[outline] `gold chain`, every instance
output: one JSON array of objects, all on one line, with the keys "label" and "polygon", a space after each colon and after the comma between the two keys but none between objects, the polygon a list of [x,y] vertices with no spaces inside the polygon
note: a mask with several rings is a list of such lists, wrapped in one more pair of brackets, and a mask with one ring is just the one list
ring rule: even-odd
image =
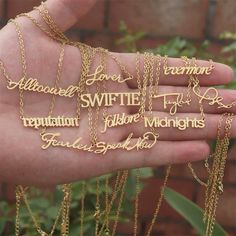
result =
[{"label": "gold chain", "polygon": [[[122,176],[119,171],[116,180],[115,186],[113,190],[110,203],[109,202],[108,213],[106,214],[110,214],[113,205],[115,200],[116,200],[118,194],[122,189],[123,185],[126,184],[127,179],[128,175],[128,170],[126,170],[122,172]],[[101,236],[103,232],[106,225],[106,224],[105,220],[102,225],[98,234],[98,236]],[[115,222],[119,219],[117,218],[116,217],[113,228],[117,223]],[[119,211],[119,209],[116,210]]]},{"label": "gold chain", "polygon": [[125,193],[126,186],[127,182],[128,176],[129,171],[128,170],[124,172],[124,183],[123,181],[120,197],[118,202],[118,206],[115,218],[115,222],[114,223],[112,232],[112,236],[114,236],[116,231],[117,226],[120,213],[124,197]]},{"label": "gold chain", "polygon": [[55,33],[57,37],[62,39],[63,40],[65,41],[63,42],[68,42],[70,41],[62,32],[57,26],[54,22],[52,18],[49,13],[48,8],[47,10],[46,6],[44,2],[42,2],[40,7],[35,7],[34,9],[38,10],[42,18],[49,27],[51,30],[51,31]]},{"label": "gold chain", "polygon": [[[154,85],[153,87],[154,79],[154,62],[155,64],[154,56],[155,55],[151,54],[149,56],[150,69],[149,76],[149,103],[148,110],[149,108],[149,113],[152,114],[152,109],[153,107],[152,108],[153,104],[152,101],[154,93]],[[157,87],[157,84],[156,85]]]},{"label": "gold chain", "polygon": [[[230,132],[234,114],[230,113],[227,113],[222,115],[218,126],[218,130],[216,146],[215,151],[213,155],[214,159],[213,162],[212,167],[208,181],[205,196],[205,206],[204,219],[207,225],[206,232],[206,236],[212,236],[214,229],[215,224],[216,210],[218,206],[219,197],[223,192],[223,180],[228,151],[230,138]],[[222,138],[221,129],[223,119],[225,119],[225,124],[224,128],[223,137]]]},{"label": "gold chain", "polygon": [[85,206],[85,189],[86,185],[85,181],[82,181],[82,188],[81,192],[82,191],[81,206],[80,222],[80,236],[83,236],[84,234],[84,222]]},{"label": "gold chain", "polygon": [[[86,85],[87,76],[96,53],[101,54],[101,64],[103,67],[103,73],[106,74],[106,60],[108,55],[119,67],[122,73],[132,79],[133,77],[115,54],[105,49],[99,48],[95,49],[82,43],[70,41],[57,26],[50,15],[45,3],[42,2],[41,6],[35,8],[45,23],[49,27],[47,29],[28,13],[21,14],[17,17],[27,17],[36,26],[48,36],[60,43],[62,47],[58,63],[57,77],[54,85],[58,89],[61,76],[64,53],[64,47],[66,44],[74,46],[78,48],[81,54],[81,76],[78,85],[78,92],[76,114],[79,120],[81,115],[80,106],[80,96],[85,92],[89,92],[89,88]],[[212,156],[214,159],[211,169],[206,160],[205,165],[210,176],[207,184],[199,179],[190,162],[188,166],[194,178],[201,184],[206,186],[205,217],[204,217],[207,224],[206,235],[211,236],[213,232],[215,220],[216,210],[218,204],[219,196],[223,191],[223,182],[224,172],[229,144],[230,131],[233,118],[233,114],[229,113],[223,115],[220,120],[218,125],[216,149]],[[127,170],[122,173],[118,172],[115,185],[112,191],[111,197],[109,200],[109,180],[106,176],[105,183],[105,203],[104,212],[101,212],[100,199],[100,180],[97,178],[96,201],[95,212],[94,216],[96,223],[95,236],[101,236],[104,232],[106,236],[110,235],[109,222],[109,215],[115,200],[120,192],[114,225],[113,225],[111,236],[115,235],[122,204],[124,197],[126,184],[129,172]],[[136,61],[136,65],[137,83],[141,99],[139,111],[140,117],[143,118],[146,111],[146,102],[147,104],[149,113],[152,114],[153,104],[152,102],[153,96],[158,94],[158,87],[160,78],[162,61],[160,55],[155,56],[150,53],[144,53],[144,71],[142,83],[141,84],[140,65],[140,56],[137,52]],[[49,235],[42,230],[33,213],[25,194],[26,190],[21,186],[17,186],[16,191],[16,219],[15,232],[17,236],[20,234],[20,206],[22,198],[27,208],[36,229],[41,236],[52,236],[55,230],[60,217],[62,221],[61,226],[61,235],[66,236],[69,234],[69,214],[71,198],[71,184],[64,184],[62,188],[64,196],[54,224]],[[100,111],[100,107],[97,106],[93,115],[93,109],[89,105],[88,110],[89,136],[92,144],[96,145],[98,138],[97,130]],[[19,24],[14,20],[10,20],[15,25],[18,38],[18,42],[20,49],[20,56],[22,67],[22,78],[27,79],[27,69],[25,49],[23,37]],[[150,236],[158,215],[163,200],[164,192],[171,170],[171,164],[166,169],[163,185],[160,191],[160,196],[157,202],[152,221],[146,236]],[[200,93],[200,83],[197,75],[190,75],[185,103],[190,105],[191,99],[191,91],[194,87],[196,91]],[[139,201],[139,189],[140,175],[138,170],[136,176],[136,193],[134,217],[134,236],[137,236],[137,232]],[[82,187],[83,196],[81,200],[81,223],[80,232],[82,236],[84,232],[85,182],[83,182]],[[24,118],[24,97],[23,90],[19,88],[20,106],[20,119]],[[96,81],[96,93],[100,95],[101,89],[105,93],[107,89],[104,80],[101,84]],[[0,68],[8,83],[11,81],[2,61],[0,59]],[[188,57],[181,57],[186,66],[196,65],[196,60],[194,57],[190,63]],[[56,98],[53,94],[49,109],[49,116],[51,116],[55,106]],[[204,121],[205,117],[203,106],[198,96],[201,116]],[[167,68],[168,58],[166,55],[163,60],[163,69]],[[225,118],[224,135],[221,139],[221,129]],[[104,221],[99,229],[101,215],[104,215]],[[236,101],[226,106],[229,108],[236,105]],[[103,108],[103,118],[107,113],[107,108]],[[154,70],[156,64],[156,79],[154,82]],[[211,60],[211,64],[210,69],[215,68]],[[149,93],[148,104],[147,101],[147,93]],[[45,127],[42,131],[42,134],[46,131]],[[152,126],[150,131],[155,132]]]},{"label": "gold chain", "polygon": [[[200,92],[200,84],[199,80],[197,76],[190,75],[189,78],[188,90],[187,94],[187,98],[190,103],[191,101],[191,93],[192,87],[194,84],[197,85],[197,91]],[[193,164],[189,162],[187,165],[194,179],[201,185],[205,187],[207,186],[207,184],[199,178],[197,174],[192,165]],[[199,102],[199,105],[201,116],[202,119],[205,120],[205,116],[204,111],[203,104]],[[182,59],[185,64],[185,66],[191,66],[191,63],[187,57],[183,56]],[[196,59],[194,58],[192,59],[193,65],[196,65]]]},{"label": "gold chain", "polygon": [[163,184],[160,191],[160,196],[157,202],[157,203],[154,213],[152,220],[150,225],[146,236],[150,236],[153,229],[153,227],[156,222],[158,214],[160,210],[160,208],[162,204],[164,196],[164,191],[167,185],[168,180],[170,175],[171,167],[171,165],[169,165],[166,170],[166,172]]},{"label": "gold chain", "polygon": [[157,95],[158,95],[158,88],[160,79],[161,69],[162,59],[160,55],[158,55],[155,57],[156,69],[156,78],[154,86],[155,89],[154,94]]},{"label": "gold chain", "polygon": [[18,236],[20,235],[20,209],[22,196],[19,186],[16,186],[15,192],[16,196],[16,211],[15,226],[15,235]]},{"label": "gold chain", "polygon": [[149,55],[146,51],[144,54],[144,70],[143,81],[143,85],[141,87],[141,92],[140,90],[141,97],[140,108],[139,112],[142,118],[144,116],[145,110],[146,100],[147,88],[149,76],[150,67],[149,60]]},{"label": "gold chain", "polygon": [[[53,235],[58,221],[60,217],[61,212],[63,212],[61,230],[63,236],[69,235],[69,212],[70,198],[71,192],[70,194],[71,189],[70,185],[63,185],[63,191],[65,195],[62,202],[55,221],[49,234],[46,234],[40,227],[35,217],[34,216],[22,186],[18,186],[16,192],[17,203],[16,206],[17,207],[16,212],[16,235],[19,235],[19,213],[20,205],[19,190],[21,190],[21,194],[28,211],[34,223],[34,225],[40,235]],[[23,78],[27,78],[27,72],[26,57],[23,36],[19,24],[14,20],[10,20],[15,25],[20,49],[22,69]],[[61,76],[61,71],[64,55],[64,44],[62,44],[58,65],[58,69],[57,78],[55,84],[57,87]],[[20,97],[20,117],[23,118],[24,116],[24,101],[23,90],[19,89]],[[53,111],[55,104],[55,94],[50,105],[49,115],[51,115]],[[6,76],[6,72],[4,69],[3,72]]]},{"label": "gold chain", "polygon": [[138,221],[139,205],[139,201],[140,185],[140,171],[138,168],[136,171],[136,190],[135,188],[136,192],[135,200],[134,215],[134,236],[137,236],[138,230]]},{"label": "gold chain", "polygon": [[[18,41],[20,49],[21,62],[22,68],[22,77],[25,79],[27,76],[27,70],[26,59],[24,43],[23,36],[21,32],[20,27],[17,21],[13,20],[8,21],[12,23],[15,25],[15,26],[18,37]],[[20,118],[22,119],[24,116],[24,97],[23,90],[21,89],[19,89],[20,103]]]}]

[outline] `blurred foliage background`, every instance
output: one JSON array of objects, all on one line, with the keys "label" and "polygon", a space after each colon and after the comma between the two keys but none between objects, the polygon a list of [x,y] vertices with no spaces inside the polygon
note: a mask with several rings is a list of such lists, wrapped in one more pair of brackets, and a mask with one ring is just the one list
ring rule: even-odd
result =
[{"label": "blurred foliage background", "polygon": [[[121,37],[115,42],[120,46],[124,52],[149,51],[155,54],[167,55],[170,57],[179,57],[184,55],[190,57],[194,57],[208,60],[209,59],[228,64],[236,71],[236,33],[226,32],[220,35],[220,39],[224,39],[227,43],[222,49],[221,54],[215,54],[210,51],[211,42],[207,39],[198,45],[185,38],[175,37],[163,44],[153,48],[138,48],[138,42],[144,38],[146,34],[145,32],[133,32],[126,26],[125,22],[121,22],[120,29]],[[57,214],[59,204],[62,198],[62,193],[59,186],[53,191],[45,191],[33,188],[28,192],[31,207],[37,218],[46,232],[49,232]],[[86,198],[85,203],[86,208],[84,224],[85,235],[92,235],[95,229],[94,218],[93,217],[96,199],[96,179],[85,181],[85,194]],[[80,232],[80,221],[81,201],[83,194],[81,190],[83,182],[73,183],[73,189],[70,221],[71,219],[70,236],[78,236],[78,232]],[[120,222],[129,222],[133,215],[133,204],[136,192],[135,187],[135,171],[131,169],[126,187],[124,203],[121,210],[121,216],[119,219]],[[14,235],[14,219],[15,205],[2,200],[0,202],[0,235]],[[22,232],[26,235],[34,236],[38,235],[34,227],[26,207],[24,205],[21,209],[21,220]],[[145,168],[140,170],[140,175],[143,180],[154,175],[151,168]],[[100,192],[101,196],[105,196],[106,189],[105,186],[106,175],[99,178],[102,185],[101,184]],[[228,88],[236,89],[236,81],[233,81],[231,84],[227,85]],[[111,214],[110,219],[111,221],[115,219],[115,209]],[[59,235],[59,229],[58,227],[55,235]],[[111,180],[115,174],[110,174]],[[110,188],[108,192],[112,192],[112,188]],[[145,186],[143,183],[141,189]]]},{"label": "blurred foliage background", "polygon": [[[210,59],[230,65],[236,73],[236,36],[235,11],[236,7],[235,0],[161,0],[98,0],[95,6],[88,15],[81,19],[68,34],[74,39],[87,43],[93,46],[103,46],[113,50],[118,50],[123,52],[150,51],[156,54],[167,55],[171,57],[179,57],[183,55],[200,59]],[[82,185],[85,184],[86,205],[85,222],[84,227],[86,231],[85,236],[93,235],[94,229],[94,222],[93,218],[96,195],[96,179],[74,183],[71,208],[71,236],[77,236],[80,228],[81,199],[83,198]],[[44,230],[49,231],[55,219],[62,196],[61,188],[59,185],[56,189],[42,190],[31,188],[28,192],[31,207]],[[9,201],[8,197],[1,193],[3,186],[0,190],[0,236],[14,236],[14,228],[15,206],[14,201]],[[0,0],[0,22],[3,27],[9,18],[14,17],[19,13],[31,10],[33,6],[40,4],[41,0]],[[133,205],[135,194],[135,170],[130,171],[125,193],[124,205],[122,205],[120,221],[129,224],[133,218]],[[186,227],[179,220],[175,221],[171,217],[163,220],[168,223],[157,233],[152,234],[160,236],[199,235],[188,226],[188,233],[178,232],[176,224],[182,228]],[[230,235],[236,236],[236,228],[232,219],[236,218],[235,208],[233,199],[229,204],[225,202],[223,215],[224,223],[229,223]],[[34,236],[38,235],[35,230],[27,210],[23,205],[21,212],[21,221],[22,231],[24,235]],[[141,169],[141,177],[143,181],[142,189],[149,184],[150,178],[161,179],[163,170],[153,170],[149,168]],[[236,179],[226,186],[226,192],[230,189],[228,196],[234,194]],[[180,175],[177,179],[179,188],[185,188],[186,180]],[[167,200],[172,202],[172,206],[177,210],[174,206],[179,196],[169,194]],[[200,192],[196,186],[191,195],[193,201],[198,202],[197,196]],[[101,195],[105,195],[105,176],[101,176],[100,180],[102,184]],[[145,223],[149,220],[141,215],[140,227],[145,228]],[[236,80],[227,86],[227,88],[236,89]],[[193,227],[192,217],[185,217]],[[180,172],[186,174],[183,166],[179,166]],[[141,43],[150,38],[153,43]],[[150,204],[146,195],[145,202],[146,206]],[[212,50],[216,44],[221,46],[216,50]],[[156,191],[156,184],[151,187],[158,193],[159,187]],[[182,205],[187,205],[186,201],[182,199]],[[113,213],[110,220],[115,220]],[[236,164],[234,160],[231,171]],[[234,32],[223,32],[229,29]],[[113,179],[115,174],[108,175]],[[58,227],[55,235],[59,235]],[[139,29],[146,29],[146,33]]]}]

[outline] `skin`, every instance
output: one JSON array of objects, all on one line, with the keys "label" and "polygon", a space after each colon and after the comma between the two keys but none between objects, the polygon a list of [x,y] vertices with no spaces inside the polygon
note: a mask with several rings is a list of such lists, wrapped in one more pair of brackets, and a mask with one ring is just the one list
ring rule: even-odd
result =
[{"label": "skin", "polygon": [[[50,148],[46,150],[41,150],[42,142],[38,131],[30,128],[24,128],[19,118],[19,94],[17,90],[9,91],[6,87],[6,82],[2,74],[0,74],[0,141],[1,145],[0,160],[0,182],[40,186],[51,186],[88,178],[117,170],[149,166],[154,167],[162,165],[197,161],[205,158],[209,153],[209,147],[206,140],[215,138],[218,121],[224,110],[205,104],[206,125],[204,129],[180,131],[176,129],[159,129],[160,139],[152,149],[128,152],[121,150],[110,151],[104,156],[60,148]],[[25,18],[17,19],[23,31],[26,53],[28,75],[37,79],[42,84],[54,85],[60,48],[59,44],[48,37]],[[50,0],[46,3],[52,17],[60,28],[65,31],[78,21],[81,16],[87,13],[94,4],[95,0],[86,1],[80,0]],[[20,53],[15,29],[13,24],[8,24],[0,32],[0,58],[4,63],[13,81],[17,81],[21,78],[22,72],[20,61]],[[81,61],[79,49],[66,45],[62,77],[60,84],[61,88],[77,83],[79,78]],[[46,116],[48,112],[51,96],[30,92],[25,94],[24,102],[25,117],[35,116],[34,117]],[[125,139],[131,133],[135,134],[132,139],[136,139],[145,132],[140,122],[126,126],[111,128],[104,135],[98,134],[98,138],[111,142],[118,142]],[[228,83],[233,79],[233,73],[230,67],[215,62],[215,68],[211,75],[200,77],[202,91],[206,90],[208,86],[220,85]],[[160,91],[164,93],[175,92],[186,92],[187,77],[176,77],[172,76],[165,78],[161,74],[160,85]],[[87,110],[81,110],[81,128],[57,130],[62,133],[63,140],[74,140],[78,137],[82,137],[85,142],[89,140],[88,131]],[[76,99],[57,98],[54,115],[63,114],[67,116],[75,116]],[[137,84],[134,79],[115,87],[113,82],[108,82],[107,89],[111,91],[122,92],[132,92],[137,91]],[[113,53],[126,67],[135,78],[135,54]],[[199,110],[195,99],[191,105],[178,109],[177,117],[199,117]],[[220,93],[226,104],[236,99],[236,92],[232,90],[225,90],[221,89]],[[112,59],[108,57],[108,74],[122,74],[121,70]],[[109,108],[108,113],[120,113],[125,112],[130,114],[138,112],[134,109],[116,106]],[[168,115],[159,102],[154,102],[153,107],[154,113],[163,116]],[[172,66],[177,66],[182,64],[180,59],[170,58],[167,63]],[[36,11],[29,13],[43,24],[42,20]],[[236,137],[236,121],[232,123],[232,137]],[[97,56],[92,67],[94,68],[100,63]],[[198,65],[210,65],[205,61],[198,61]],[[98,130],[103,128],[103,123],[98,123]],[[235,113],[235,107],[228,111]],[[49,132],[54,130],[48,128]]]}]

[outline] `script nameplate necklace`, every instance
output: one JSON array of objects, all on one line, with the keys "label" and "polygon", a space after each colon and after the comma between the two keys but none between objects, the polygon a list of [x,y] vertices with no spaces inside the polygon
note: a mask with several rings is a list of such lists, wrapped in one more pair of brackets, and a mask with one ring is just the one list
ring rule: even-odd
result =
[{"label": "script nameplate necklace", "polygon": [[61,147],[83,151],[92,152],[96,154],[101,154],[105,155],[109,150],[123,149],[127,151],[135,150],[138,151],[144,149],[151,149],[156,143],[158,139],[159,135],[152,132],[145,132],[141,137],[137,138],[135,142],[132,141],[134,134],[130,133],[126,139],[124,141],[116,143],[112,143],[100,141],[94,144],[83,144],[82,142],[83,138],[81,137],[77,138],[74,142],[64,141],[58,140],[58,138],[62,135],[59,133],[44,133],[40,134],[41,138],[44,143],[41,148],[45,150],[51,147]]},{"label": "script nameplate necklace", "polygon": [[37,129],[43,127],[79,127],[79,119],[77,118],[71,118],[62,116],[54,117],[49,116],[47,117],[27,117],[29,118],[24,117],[22,118],[23,122],[23,125],[26,127],[31,127]]},{"label": "script nameplate necklace", "polygon": [[[175,115],[177,111],[178,107],[182,107],[184,105],[190,105],[190,101],[187,99],[188,100],[184,100],[184,94],[182,93],[165,93],[167,94],[154,95],[151,97],[156,98],[163,98],[163,105],[164,109],[167,109],[167,106],[170,105],[171,105],[169,112],[171,115]],[[169,99],[172,98],[172,100]]]},{"label": "script nameplate necklace", "polygon": [[120,106],[136,106],[140,105],[140,99],[139,101],[140,93],[141,92],[130,92],[132,93],[124,92],[121,92],[117,93],[97,93],[93,94],[89,93],[83,94],[81,96],[81,106],[82,108],[102,106],[109,107],[109,106],[113,106],[115,102],[118,102]]},{"label": "script nameplate necklace", "polygon": [[218,108],[230,108],[234,106],[235,106],[236,102],[235,99],[232,103],[226,104],[225,105],[222,101],[224,100],[222,96],[219,95],[219,91],[216,88],[212,87],[207,88],[205,92],[202,94],[196,89],[198,85],[196,82],[193,87],[193,90],[194,94],[200,98],[199,101],[199,103],[202,103],[204,101],[208,101],[208,104],[211,105],[218,105],[217,109]]},{"label": "script nameplate necklace", "polygon": [[176,67],[167,66],[163,68],[164,70],[164,75],[205,75],[210,75],[213,68],[212,66],[206,67],[193,66],[189,66],[183,67],[184,66]]},{"label": "script nameplate necklace", "polygon": [[80,89],[76,86],[71,85],[68,87],[64,89],[63,88],[59,88],[51,87],[46,85],[46,86],[39,84],[38,80],[36,79],[31,78],[27,79],[26,78],[22,78],[17,82],[10,80],[8,81],[8,85],[7,87],[9,90],[18,89],[26,91],[31,91],[41,93],[50,94],[59,96],[63,97],[67,97],[72,98],[79,90]]},{"label": "script nameplate necklace", "polygon": [[137,123],[139,121],[140,115],[139,113],[132,115],[128,115],[124,113],[120,114],[118,114],[108,115],[104,117],[104,127],[101,133],[105,133],[107,129],[108,128],[120,126],[128,124]]},{"label": "script nameplate necklace", "polygon": [[203,128],[205,127],[205,123],[203,119],[193,118],[186,117],[184,118],[175,117],[173,118],[163,117],[165,118],[159,117],[144,117],[144,123],[145,127],[153,127],[158,128],[156,127],[166,128],[170,128],[172,127],[177,128],[180,130],[185,130],[188,128]]},{"label": "script nameplate necklace", "polygon": [[132,78],[133,77],[122,78],[121,75],[109,75],[102,73],[104,71],[104,67],[101,65],[99,65],[96,69],[94,73],[92,74],[88,74],[87,76],[86,85],[89,85],[87,86],[94,84],[96,82],[106,81],[110,80],[115,82],[122,83],[128,80],[131,80]]}]

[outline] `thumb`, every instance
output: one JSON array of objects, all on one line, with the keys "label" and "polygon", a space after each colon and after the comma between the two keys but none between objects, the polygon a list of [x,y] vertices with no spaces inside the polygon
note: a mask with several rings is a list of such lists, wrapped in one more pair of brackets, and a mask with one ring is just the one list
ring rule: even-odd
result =
[{"label": "thumb", "polygon": [[[47,0],[45,3],[50,15],[54,21],[57,26],[63,31],[65,31],[75,24],[78,20],[81,17],[87,13],[92,7],[96,2],[98,0]],[[39,17],[37,13],[34,10],[32,13],[35,17]],[[43,19],[39,19],[40,21]]]}]

